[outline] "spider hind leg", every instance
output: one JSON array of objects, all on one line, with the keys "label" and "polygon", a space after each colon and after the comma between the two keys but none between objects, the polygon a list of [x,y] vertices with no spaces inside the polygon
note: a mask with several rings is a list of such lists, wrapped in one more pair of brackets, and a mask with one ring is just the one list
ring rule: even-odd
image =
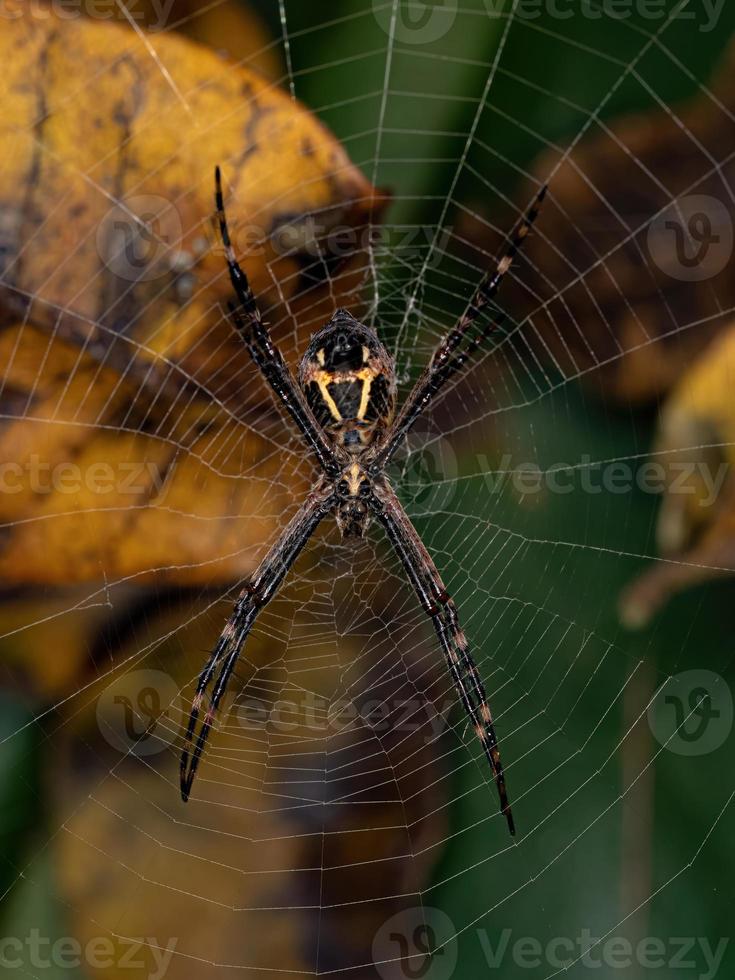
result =
[{"label": "spider hind leg", "polygon": [[[194,779],[218,709],[245,642],[261,610],[273,597],[304,546],[335,502],[332,487],[328,482],[322,480],[307,498],[260,563],[251,581],[244,586],[236,602],[235,607],[199,677],[186,731],[180,762],[180,781],[181,795],[184,802],[188,800]],[[202,709],[213,681],[214,685],[201,726],[195,735]]]},{"label": "spider hind leg", "polygon": [[444,650],[451,676],[465,710],[473,724],[474,732],[481,744],[492,771],[500,801],[500,811],[505,816],[510,834],[516,836],[515,824],[508,796],[504,772],[492,715],[484,685],[475,662],[470,653],[468,641],[458,622],[456,605],[445,589],[432,618]]},{"label": "spider hind leg", "polygon": [[430,617],[444,654],[448,671],[463,707],[482,746],[492,771],[500,801],[500,811],[505,816],[510,834],[515,835],[516,829],[511,809],[492,715],[484,686],[477,667],[470,653],[467,639],[459,624],[456,606],[447,591],[430,554],[394,492],[387,484],[377,484],[373,504],[377,518],[383,526],[390,541],[399,557],[419,599],[426,613]]}]

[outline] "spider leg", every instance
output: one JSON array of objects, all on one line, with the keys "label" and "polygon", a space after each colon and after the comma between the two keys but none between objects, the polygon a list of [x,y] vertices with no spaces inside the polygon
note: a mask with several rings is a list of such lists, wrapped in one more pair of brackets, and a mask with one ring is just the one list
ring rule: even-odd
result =
[{"label": "spider leg", "polygon": [[[252,578],[242,591],[215,647],[199,677],[186,732],[180,763],[180,782],[182,799],[186,802],[218,708],[244,644],[261,609],[270,601],[306,543],[334,504],[333,489],[329,483],[322,483],[312,492],[259,565]],[[214,680],[203,721],[195,738],[195,733],[205,699]]]},{"label": "spider leg", "polygon": [[374,487],[373,506],[377,517],[399,557],[421,603],[431,620],[442,647],[451,678],[491,767],[500,800],[500,809],[506,818],[510,834],[515,836],[515,827],[506,787],[505,778],[492,716],[484,686],[477,667],[470,653],[466,637],[459,624],[456,606],[447,591],[433,560],[394,492],[386,483]]},{"label": "spider leg", "polygon": [[316,455],[323,469],[331,475],[336,475],[339,469],[332,444],[323,432],[297,383],[263,320],[246,274],[237,261],[231,240],[224,205],[220,167],[215,170],[215,200],[218,220],[231,281],[238,300],[238,305],[229,304],[230,317],[252,358],[276,396],[284,406]]},{"label": "spider leg", "polygon": [[469,335],[470,329],[497,294],[504,279],[537,218],[548,189],[543,185],[533,203],[510,237],[507,248],[494,269],[485,275],[462,317],[437,347],[427,367],[412,390],[393,424],[371,460],[371,470],[374,474],[386,466],[418,417],[450,378],[457,373],[482,345],[489,335],[497,329],[505,319],[504,314],[493,317],[477,337],[470,340],[466,349],[458,352],[458,348]]}]

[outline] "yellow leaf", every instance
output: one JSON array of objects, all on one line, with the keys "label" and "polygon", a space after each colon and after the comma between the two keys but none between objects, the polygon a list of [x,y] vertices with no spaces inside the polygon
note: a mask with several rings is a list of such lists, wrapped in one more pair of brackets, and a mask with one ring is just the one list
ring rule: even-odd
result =
[{"label": "yellow leaf", "polygon": [[[6,582],[67,584],[95,580],[147,582],[153,578],[186,584],[236,580],[245,575],[306,488],[310,473],[248,356],[222,311],[233,293],[212,218],[214,164],[223,165],[234,238],[274,335],[292,360],[306,335],[342,304],[354,305],[364,269],[361,230],[382,203],[333,137],[309,112],[260,76],[176,35],[140,36],[131,29],[92,21],[33,17],[23,3],[10,2],[0,42],[3,63],[0,190],[5,259],[0,296],[7,325],[0,335],[2,378],[0,449],[10,490],[0,496],[4,543],[0,558],[0,575]],[[354,247],[347,257],[330,252],[330,233],[350,231]]]},{"label": "yellow leaf", "polygon": [[657,539],[662,558],[627,588],[621,599],[621,617],[631,627],[643,626],[676,593],[703,581],[735,572],[735,483],[731,474],[735,459],[735,326],[731,325],[690,369],[671,394],[662,411],[652,458],[661,464],[668,483],[658,516]]}]

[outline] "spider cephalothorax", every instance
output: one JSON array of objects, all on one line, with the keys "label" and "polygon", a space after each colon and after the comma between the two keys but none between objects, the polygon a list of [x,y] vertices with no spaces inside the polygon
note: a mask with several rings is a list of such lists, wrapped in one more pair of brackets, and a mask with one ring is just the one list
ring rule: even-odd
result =
[{"label": "spider cephalothorax", "polygon": [[397,393],[394,363],[373,329],[357,321],[347,310],[336,311],[329,323],[313,337],[301,362],[299,380],[315,418],[333,442],[351,454],[360,454],[377,439],[393,420]]},{"label": "spider cephalothorax", "polygon": [[356,461],[352,461],[343,471],[337,483],[337,502],[335,510],[336,521],[343,538],[358,539],[363,537],[372,519],[372,512],[369,506],[369,500],[371,492],[371,480],[364,468]]},{"label": "spider cephalothorax", "polygon": [[[386,468],[417,418],[451,377],[455,376],[503,318],[491,315],[485,326],[472,332],[481,314],[490,310],[489,306],[537,215],[545,187],[515,231],[495,269],[483,279],[464,315],[445,337],[396,416],[395,365],[372,328],[358,322],[346,310],[338,310],[327,325],[314,336],[301,362],[298,384],[272,340],[229,240],[218,168],[216,178],[216,204],[230,275],[239,303],[231,308],[232,320],[257,366],[296,424],[322,471],[307,499],[272,546],[241,593],[220,638],[199,677],[181,759],[181,793],[186,801],[217,709],[244,644],[261,608],[272,598],[302,549],[323,519],[333,513],[344,538],[361,538],[373,517],[383,528],[440,640],[449,674],[491,767],[509,829],[515,833],[493,721],[485,689],[452,600],[431,557],[386,477]],[[191,751],[197,723],[208,691],[210,700]]]}]

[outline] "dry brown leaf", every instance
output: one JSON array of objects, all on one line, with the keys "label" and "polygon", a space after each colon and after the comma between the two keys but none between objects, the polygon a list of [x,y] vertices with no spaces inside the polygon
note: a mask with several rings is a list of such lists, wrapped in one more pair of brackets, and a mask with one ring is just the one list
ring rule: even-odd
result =
[{"label": "dry brown leaf", "polygon": [[668,478],[668,488],[661,505],[657,525],[657,539],[662,558],[629,587],[621,598],[621,618],[630,627],[643,626],[677,592],[710,579],[735,573],[735,480],[732,473],[735,460],[735,325],[731,325],[694,365],[675,388],[662,410],[653,458],[661,463]]},{"label": "dry brown leaf", "polygon": [[[503,304],[517,320],[532,316],[532,327],[525,332],[545,361],[551,360],[565,377],[579,377],[610,400],[627,405],[649,404],[672,388],[692,361],[729,321],[729,311],[735,306],[735,284],[731,263],[735,211],[729,186],[735,181],[735,165],[728,159],[735,137],[735,46],[712,84],[713,95],[705,91],[674,112],[662,110],[630,115],[594,129],[563,157],[556,151],[545,151],[532,166],[536,181],[550,180],[550,195],[534,234],[529,238],[519,274],[504,292]],[[499,241],[475,224],[463,233],[493,252]],[[535,182],[522,190],[518,200],[524,207],[537,186]],[[680,233],[687,227],[694,239],[682,246]],[[710,234],[720,239],[709,247],[704,239]],[[722,167],[713,167],[713,160],[726,160]]]},{"label": "dry brown leaf", "polygon": [[[360,278],[360,229],[375,209],[375,194],[330,134],[305,110],[258,75],[180,37],[153,34],[144,41],[133,30],[94,22],[32,17],[23,4],[9,4],[18,14],[1,33],[4,164],[0,176],[4,327],[0,336],[0,361],[4,366],[0,448],[10,489],[0,497],[3,543],[0,576],[10,584],[165,579],[185,584],[234,580],[243,576],[309,480],[309,468],[284,447],[290,431],[273,412],[272,403],[221,308],[232,292],[212,224],[214,165],[224,165],[234,237],[271,326],[289,356],[339,303],[353,301]],[[324,239],[337,228],[354,233],[354,255],[335,256]]]},{"label": "dry brown leaf", "polygon": [[[127,15],[122,13],[118,6],[114,6],[113,14],[119,21],[129,23],[131,19],[140,26],[156,31],[173,30],[213,49],[225,52],[232,58],[257,70],[272,81],[282,78],[284,73],[278,46],[268,34],[265,26],[252,8],[238,0],[218,0],[214,2],[202,3],[197,0],[126,0]],[[110,17],[109,5],[103,1],[102,17]],[[90,14],[94,17],[100,15],[92,0]]]}]

